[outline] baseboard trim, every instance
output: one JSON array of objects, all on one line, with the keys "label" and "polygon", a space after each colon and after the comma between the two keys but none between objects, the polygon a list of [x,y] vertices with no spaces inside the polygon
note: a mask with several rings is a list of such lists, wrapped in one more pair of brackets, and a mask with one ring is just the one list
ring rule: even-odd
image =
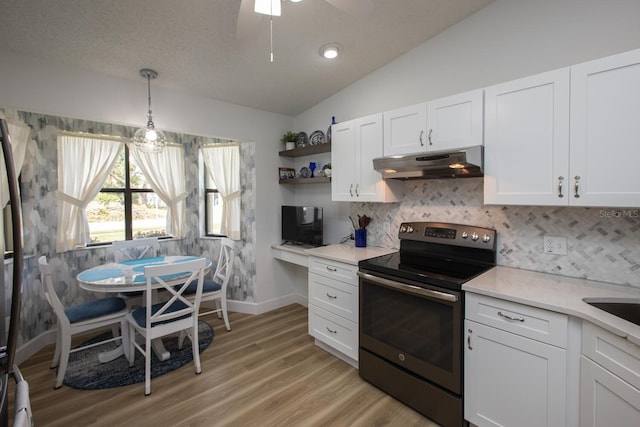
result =
[{"label": "baseboard trim", "polygon": [[18,348],[17,349],[15,355],[15,362],[18,366],[29,358],[37,353],[46,346],[51,344],[55,344],[57,332],[56,328],[44,332],[39,335]]},{"label": "baseboard trim", "polygon": [[280,297],[258,303],[254,302],[242,301],[227,300],[227,304],[228,310],[247,314],[258,315],[292,304],[299,304],[306,307],[308,304],[308,298],[301,295],[293,293]]}]

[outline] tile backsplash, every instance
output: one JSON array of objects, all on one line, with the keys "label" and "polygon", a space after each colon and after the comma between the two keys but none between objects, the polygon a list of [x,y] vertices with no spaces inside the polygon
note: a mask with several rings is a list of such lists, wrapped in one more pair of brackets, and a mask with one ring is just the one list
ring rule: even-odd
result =
[{"label": "tile backsplash", "polygon": [[[640,208],[600,208],[517,206],[497,206],[483,205],[483,178],[469,178],[465,179],[423,180],[407,181],[404,186],[405,196],[402,202],[389,204],[371,203],[352,203],[351,215],[366,214],[374,218],[368,228],[368,245],[399,247],[397,234],[400,224],[405,221],[430,221],[469,224],[497,229],[497,264],[499,265],[631,286],[640,287]],[[567,237],[568,255],[551,255],[543,253],[543,238],[544,235]],[[385,233],[385,225],[390,230],[390,234]]]}]

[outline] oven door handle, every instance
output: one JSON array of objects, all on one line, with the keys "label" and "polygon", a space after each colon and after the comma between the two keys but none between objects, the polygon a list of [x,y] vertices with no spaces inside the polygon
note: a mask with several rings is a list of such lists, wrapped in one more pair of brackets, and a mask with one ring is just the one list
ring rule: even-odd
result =
[{"label": "oven door handle", "polygon": [[357,275],[363,279],[378,284],[392,288],[439,300],[450,302],[457,302],[459,298],[457,295],[423,288],[387,279],[366,273],[358,272]]}]

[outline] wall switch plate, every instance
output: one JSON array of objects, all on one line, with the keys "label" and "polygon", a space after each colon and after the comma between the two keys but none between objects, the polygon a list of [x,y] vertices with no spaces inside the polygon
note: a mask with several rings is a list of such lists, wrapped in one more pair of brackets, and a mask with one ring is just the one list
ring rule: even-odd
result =
[{"label": "wall switch plate", "polygon": [[544,253],[548,254],[561,255],[567,255],[567,238],[563,236],[544,236],[544,245],[543,249]]}]

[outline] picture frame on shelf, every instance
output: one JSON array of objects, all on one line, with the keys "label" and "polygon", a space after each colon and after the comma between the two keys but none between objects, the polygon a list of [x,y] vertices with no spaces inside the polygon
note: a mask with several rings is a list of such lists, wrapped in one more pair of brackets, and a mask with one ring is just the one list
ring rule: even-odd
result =
[{"label": "picture frame on shelf", "polygon": [[292,179],[296,177],[296,170],[293,168],[286,168],[280,167],[279,170],[279,179],[281,180],[288,179]]}]

